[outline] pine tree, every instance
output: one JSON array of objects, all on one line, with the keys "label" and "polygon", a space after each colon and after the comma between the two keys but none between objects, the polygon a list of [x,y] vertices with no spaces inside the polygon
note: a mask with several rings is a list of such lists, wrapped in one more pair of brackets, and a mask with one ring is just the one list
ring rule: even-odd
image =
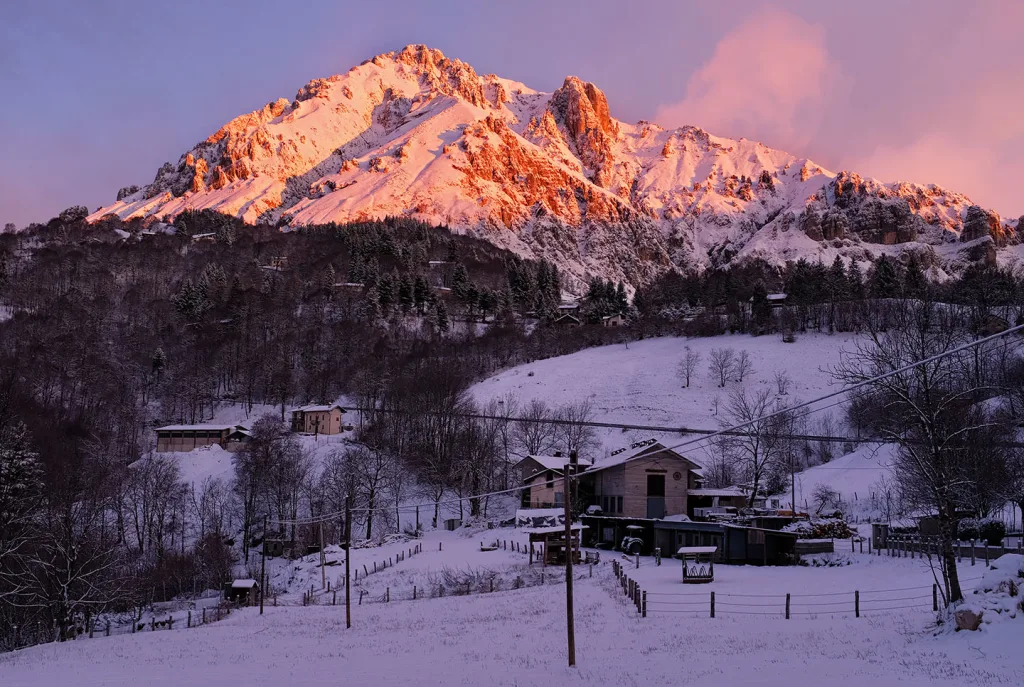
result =
[{"label": "pine tree", "polygon": [[[38,460],[38,455],[32,450],[30,437],[27,429],[21,421],[7,422],[0,432],[0,547],[18,538],[17,531],[25,526],[28,514],[36,507],[42,495],[42,468]],[[4,552],[1,547],[0,554]]]},{"label": "pine tree", "polygon": [[872,298],[898,298],[902,292],[902,279],[897,267],[886,255],[882,255],[877,262],[869,280],[869,290]]},{"label": "pine tree", "polygon": [[849,297],[850,287],[849,278],[842,259],[837,255],[829,269],[827,285],[830,299],[833,303],[845,300]]},{"label": "pine tree", "polygon": [[391,274],[386,274],[377,279],[376,290],[377,300],[381,314],[386,315],[390,312],[391,308],[395,303],[396,298],[395,294],[396,288],[396,281]]},{"label": "pine tree", "polygon": [[458,263],[453,271],[451,285],[452,293],[456,298],[464,303],[468,303],[471,286],[471,282],[466,268],[462,263]]},{"label": "pine tree", "polygon": [[402,312],[407,314],[411,311],[415,303],[413,284],[408,275],[403,273],[398,281],[397,294],[397,298],[398,304]]},{"label": "pine tree", "polygon": [[436,303],[434,313],[434,324],[438,332],[443,333],[448,332],[450,325],[447,307],[443,301],[439,299]]},{"label": "pine tree", "polygon": [[907,263],[904,278],[904,293],[907,298],[922,298],[925,294],[928,287],[928,283],[921,265],[916,255],[911,254]]},{"label": "pine tree", "polygon": [[322,286],[329,289],[334,287],[335,283],[337,283],[337,275],[336,270],[333,264],[329,263],[323,274],[322,281]]},{"label": "pine tree", "polygon": [[856,300],[863,300],[865,293],[864,281],[862,273],[857,260],[852,260],[847,274],[848,282],[848,292],[851,299]]},{"label": "pine tree", "polygon": [[628,300],[624,285],[624,283],[620,281],[617,285],[616,290],[616,303],[619,312],[624,313],[628,310]]},{"label": "pine tree", "polygon": [[421,275],[417,275],[413,284],[413,296],[414,304],[418,312],[422,315],[430,298],[430,290],[425,278]]}]

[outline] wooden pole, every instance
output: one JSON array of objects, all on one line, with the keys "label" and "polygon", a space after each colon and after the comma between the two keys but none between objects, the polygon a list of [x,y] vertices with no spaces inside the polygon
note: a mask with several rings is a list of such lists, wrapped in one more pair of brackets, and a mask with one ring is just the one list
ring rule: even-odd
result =
[{"label": "wooden pole", "polygon": [[855,617],[860,618],[860,604],[859,589],[855,593]]},{"label": "wooden pole", "polygon": [[936,612],[938,611],[938,584],[933,584],[932,589],[933,611]]},{"label": "wooden pole", "polygon": [[264,599],[266,587],[265,572],[266,548],[266,540],[268,524],[268,520],[265,515],[263,525],[263,536],[261,546],[261,570],[260,593],[260,615],[264,614]]},{"label": "wooden pole", "polygon": [[790,619],[790,610],[791,594],[787,592],[786,596],[785,611],[785,619]]},{"label": "wooden pole", "polygon": [[710,597],[710,617],[715,619],[715,592],[711,590]]},{"label": "wooden pole", "polygon": [[571,668],[576,664],[575,649],[574,622],[573,591],[573,552],[571,510],[572,491],[570,487],[572,478],[578,462],[578,456],[576,451],[571,451],[564,477],[564,502],[565,536],[566,578],[567,645],[568,653],[568,664]]},{"label": "wooden pole", "polygon": [[346,617],[346,628],[351,628],[350,568],[351,546],[351,498],[349,495],[346,499],[345,534],[345,550],[346,554],[345,563],[345,595]]},{"label": "wooden pole", "polygon": [[324,549],[324,542],[323,523],[319,522],[319,541],[320,549],[321,571],[322,584],[320,588],[324,589],[327,585],[326,576],[326,559]]}]

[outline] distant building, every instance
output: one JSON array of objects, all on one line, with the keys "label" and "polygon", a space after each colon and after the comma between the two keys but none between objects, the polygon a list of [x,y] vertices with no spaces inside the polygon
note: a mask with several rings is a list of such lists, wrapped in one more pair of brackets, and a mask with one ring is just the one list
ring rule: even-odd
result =
[{"label": "distant building", "polygon": [[346,411],[338,405],[309,405],[298,408],[292,411],[291,431],[301,433],[333,435],[343,432],[342,417]]},{"label": "distant building", "polygon": [[224,600],[244,605],[254,605],[259,602],[260,584],[254,579],[237,579],[224,585]]},{"label": "distant building", "polygon": [[565,327],[577,327],[581,325],[580,319],[571,314],[562,314],[553,321],[553,324]]},{"label": "distant building", "polygon": [[214,444],[226,447],[229,435],[239,427],[235,425],[225,425],[204,424],[200,425],[170,425],[156,429],[157,439],[156,452],[186,452]]},{"label": "distant building", "polygon": [[602,325],[606,327],[616,327],[623,326],[625,322],[624,318],[621,313],[616,313],[602,317]]}]

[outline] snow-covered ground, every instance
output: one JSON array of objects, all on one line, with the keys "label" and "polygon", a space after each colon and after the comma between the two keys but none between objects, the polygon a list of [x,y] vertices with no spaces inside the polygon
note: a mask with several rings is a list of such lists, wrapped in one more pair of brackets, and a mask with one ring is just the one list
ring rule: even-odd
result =
[{"label": "snow-covered ground", "polygon": [[[738,388],[768,389],[782,401],[793,405],[842,388],[833,381],[830,371],[839,361],[842,349],[851,349],[856,339],[854,335],[799,334],[795,343],[783,343],[778,336],[733,335],[704,338],[665,337],[588,349],[574,354],[532,362],[499,373],[471,387],[473,397],[484,403],[513,394],[521,406],[537,398],[553,406],[586,400],[592,404],[594,421],[673,427],[719,429],[731,391]],[[731,381],[722,389],[709,373],[711,350],[731,347],[737,354],[745,350],[750,356],[754,372],[742,382]],[[682,441],[680,434],[630,430],[598,430],[604,452],[654,436],[663,441]],[[675,372],[687,346],[702,356],[687,389]],[[786,395],[779,395],[775,375],[782,371],[792,380]],[[826,409],[838,420],[842,418],[842,406]],[[817,421],[819,412],[808,417]],[[703,463],[699,454],[693,457]]]},{"label": "snow-covered ground", "polygon": [[[728,613],[729,594],[804,595],[921,587],[930,595],[930,573],[923,561],[857,555],[850,566],[834,568],[716,566],[716,583],[696,588],[679,583],[679,561],[666,560],[657,568],[648,557],[630,572],[649,592],[649,616],[642,619],[620,592],[606,557],[590,578],[582,567],[575,585],[576,669],[565,666],[565,586],[559,582],[493,593],[412,600],[396,594],[390,603],[366,603],[352,607],[353,628],[347,630],[342,606],[268,606],[263,616],[247,608],[209,626],[43,645],[0,656],[0,684],[16,687],[68,684],[90,687],[106,685],[269,685],[318,686],[332,681],[369,685],[569,685],[736,684],[768,686],[802,684],[862,685],[1024,684],[1024,667],[1019,654],[1020,618],[973,633],[934,633],[930,600],[886,602],[888,606],[909,605],[913,608],[867,613],[857,620],[848,613],[822,611],[806,615],[783,619],[782,608],[754,608],[758,615]],[[517,566],[528,574],[526,556],[478,551],[486,533],[432,533],[423,543],[425,552],[391,568],[374,582],[397,588],[400,574],[415,577],[416,568]],[[704,614],[654,612],[653,592],[698,594],[701,603],[713,588],[719,596],[717,618]],[[491,538],[505,540],[522,535],[509,530],[490,530]],[[353,550],[354,559],[383,555],[384,549]],[[984,568],[963,567],[964,578],[981,577]],[[911,592],[887,592],[884,596],[916,595]],[[548,574],[557,578],[560,569],[547,567]]]}]

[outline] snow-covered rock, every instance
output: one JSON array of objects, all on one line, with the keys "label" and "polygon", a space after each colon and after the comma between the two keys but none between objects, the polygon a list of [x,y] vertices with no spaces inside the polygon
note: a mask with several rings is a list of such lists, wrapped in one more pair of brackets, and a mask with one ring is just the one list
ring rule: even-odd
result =
[{"label": "snow-covered rock", "polygon": [[1016,243],[1018,224],[976,207],[967,197],[932,185],[886,184],[845,172],[835,174],[812,162],[749,140],[720,138],[693,126],[667,130],[645,120],[631,125],[612,118],[606,96],[597,86],[571,76],[552,94],[492,75],[478,75],[470,65],[418,44],[399,51],[380,55],[342,74],[310,81],[290,100],[282,98],[234,119],[172,163],[162,165],[151,185],[120,189],[116,202],[90,215],[92,222],[106,215],[172,217],[188,209],[212,209],[255,222],[286,222],[292,226],[407,215],[470,232],[523,255],[554,260],[577,285],[591,273],[639,285],[673,265],[698,269],[735,260],[764,259],[776,264],[800,257],[830,261],[837,255],[868,261],[879,253],[934,246],[938,269],[949,273],[969,259],[994,259],[994,250],[961,251],[957,241],[985,240],[999,246]]}]

